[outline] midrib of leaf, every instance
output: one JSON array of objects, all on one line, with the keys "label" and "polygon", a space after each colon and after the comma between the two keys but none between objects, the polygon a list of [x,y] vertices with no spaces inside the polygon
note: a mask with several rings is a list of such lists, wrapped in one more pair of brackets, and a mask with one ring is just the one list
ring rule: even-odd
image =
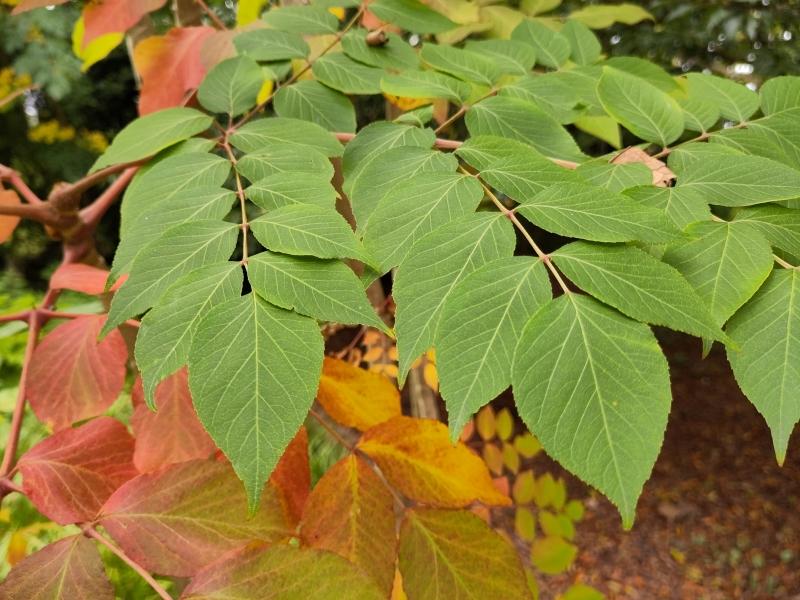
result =
[{"label": "midrib of leaf", "polygon": [[[75,552],[77,548],[77,540],[80,538],[76,538],[71,544],[70,548],[64,560],[62,567],[57,576],[58,581],[56,585],[58,593],[55,598],[62,598],[65,583],[69,565],[70,565],[71,557]],[[47,588],[43,584],[42,588]]]},{"label": "midrib of leaf", "polygon": [[294,232],[298,232],[302,235],[306,235],[317,239],[343,249],[347,252],[358,252],[358,248],[350,248],[341,243],[329,238],[327,238],[312,231],[307,230],[288,224],[272,221],[265,221],[274,227],[280,227]]},{"label": "midrib of leaf", "polygon": [[[447,566],[449,571],[453,577],[458,583],[460,588],[469,594],[469,589],[466,581],[460,575],[456,567],[441,550],[433,533],[428,530],[416,517],[412,517],[416,520],[415,529],[422,532],[425,537],[429,542],[430,547],[433,551],[434,555],[440,557],[442,562]],[[434,559],[435,574],[434,580],[437,586],[437,592],[435,598],[439,598],[438,586],[440,579],[438,575],[439,565],[438,561]]]},{"label": "midrib of leaf", "polygon": [[641,115],[644,116],[658,134],[661,139],[662,146],[666,146],[665,138],[662,132],[662,128],[652,119],[649,113],[640,108],[640,102],[634,101],[632,97],[628,95],[627,91],[620,85],[620,90],[626,101],[627,101],[637,108],[637,112]]}]

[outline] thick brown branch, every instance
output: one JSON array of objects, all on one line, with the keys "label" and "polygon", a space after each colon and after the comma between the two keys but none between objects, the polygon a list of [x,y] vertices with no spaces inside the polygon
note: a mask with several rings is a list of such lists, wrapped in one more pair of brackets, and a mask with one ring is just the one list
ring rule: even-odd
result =
[{"label": "thick brown branch", "polygon": [[113,203],[127,186],[138,171],[139,166],[133,166],[127,168],[94,202],[80,211],[80,217],[83,222],[85,227],[94,228]]}]

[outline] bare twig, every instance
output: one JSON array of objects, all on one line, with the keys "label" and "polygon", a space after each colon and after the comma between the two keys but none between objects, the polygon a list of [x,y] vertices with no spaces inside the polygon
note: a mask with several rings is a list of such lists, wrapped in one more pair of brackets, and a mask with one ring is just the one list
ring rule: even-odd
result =
[{"label": "bare twig", "polygon": [[227,28],[216,13],[208,6],[204,0],[194,0],[202,9],[210,19],[213,23],[216,28],[220,30],[226,30]]},{"label": "bare twig", "polygon": [[93,229],[98,223],[113,203],[127,186],[138,170],[139,166],[135,166],[126,168],[119,177],[91,204],[80,211],[79,215],[85,226]]},{"label": "bare twig", "polygon": [[44,201],[38,197],[27,185],[16,171],[4,165],[0,165],[0,182],[6,181],[12,185],[22,197],[26,201],[31,204],[40,204]]}]

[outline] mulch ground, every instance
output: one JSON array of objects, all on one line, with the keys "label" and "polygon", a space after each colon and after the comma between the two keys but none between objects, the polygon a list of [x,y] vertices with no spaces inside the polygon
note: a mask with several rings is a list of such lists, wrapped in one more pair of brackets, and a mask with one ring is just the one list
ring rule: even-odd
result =
[{"label": "mulch ground", "polygon": [[699,361],[699,342],[668,332],[660,336],[670,364],[674,398],[664,446],[639,503],[636,522],[631,532],[623,532],[614,506],[566,473],[570,497],[584,498],[587,514],[577,529],[578,558],[568,574],[542,581],[550,589],[563,589],[566,582],[581,581],[594,586],[613,599],[697,599],[800,600],[800,434],[795,430],[785,465],[777,467],[766,423],[738,389],[719,344],[707,359]]}]

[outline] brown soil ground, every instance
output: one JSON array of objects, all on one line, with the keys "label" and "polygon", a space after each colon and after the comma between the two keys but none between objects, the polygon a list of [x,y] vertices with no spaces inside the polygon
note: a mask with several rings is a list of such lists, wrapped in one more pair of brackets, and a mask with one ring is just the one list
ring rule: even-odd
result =
[{"label": "brown soil ground", "polygon": [[543,581],[544,587],[562,589],[565,583],[578,580],[593,585],[613,599],[697,599],[800,600],[800,434],[794,434],[784,468],[776,464],[767,425],[738,388],[719,345],[706,360],[699,360],[699,342],[668,332],[660,336],[670,364],[674,399],[664,446],[639,503],[636,522],[631,532],[623,532],[614,506],[566,473],[571,497],[585,498],[586,518],[576,527],[580,554],[569,574]]}]

